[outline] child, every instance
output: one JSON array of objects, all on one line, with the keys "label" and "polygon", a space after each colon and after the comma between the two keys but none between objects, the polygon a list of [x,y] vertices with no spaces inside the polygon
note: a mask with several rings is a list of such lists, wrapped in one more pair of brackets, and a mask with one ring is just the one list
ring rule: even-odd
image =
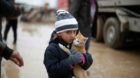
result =
[{"label": "child", "polygon": [[[57,14],[57,17],[55,25],[56,28],[52,35],[51,39],[49,43],[49,46],[47,48],[45,52],[44,59],[44,63],[48,73],[49,78],[72,78],[74,77],[73,70],[73,65],[75,64],[79,64],[82,68],[86,70],[87,69],[91,66],[92,62],[92,58],[90,54],[88,53],[82,54],[79,52],[73,51],[75,50],[70,50],[71,52],[71,54],[69,55],[60,48],[59,45],[60,44],[64,45],[66,48],[71,49],[71,45],[76,35],[76,31],[78,30],[78,24],[76,20],[69,12],[62,10],[58,10],[56,16]],[[58,36],[57,38],[53,40],[52,37],[53,39],[54,34],[57,34]],[[83,61],[85,61],[84,63],[83,65]]]}]

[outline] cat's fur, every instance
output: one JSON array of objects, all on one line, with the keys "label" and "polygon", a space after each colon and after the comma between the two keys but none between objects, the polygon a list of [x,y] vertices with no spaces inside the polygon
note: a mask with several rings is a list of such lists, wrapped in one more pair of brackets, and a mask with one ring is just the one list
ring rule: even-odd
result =
[{"label": "cat's fur", "polygon": [[[85,46],[85,44],[88,38],[85,37],[79,32],[77,36],[75,38],[72,45],[72,49],[78,51],[76,52],[86,53]],[[88,78],[87,72],[83,69],[77,64],[75,65],[74,66],[74,73],[76,78]],[[60,44],[59,43],[60,48],[64,50],[64,51],[69,54],[72,53],[68,50],[70,49],[68,49],[64,46]],[[53,39],[57,38],[56,34]]]}]

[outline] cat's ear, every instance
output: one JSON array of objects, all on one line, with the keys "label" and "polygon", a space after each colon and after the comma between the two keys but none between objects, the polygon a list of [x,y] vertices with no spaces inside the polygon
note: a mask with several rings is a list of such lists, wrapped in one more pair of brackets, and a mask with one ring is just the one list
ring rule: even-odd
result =
[{"label": "cat's ear", "polygon": [[78,35],[82,35],[80,31],[79,30]]},{"label": "cat's ear", "polygon": [[88,40],[88,37],[85,37],[84,39],[85,41]]}]

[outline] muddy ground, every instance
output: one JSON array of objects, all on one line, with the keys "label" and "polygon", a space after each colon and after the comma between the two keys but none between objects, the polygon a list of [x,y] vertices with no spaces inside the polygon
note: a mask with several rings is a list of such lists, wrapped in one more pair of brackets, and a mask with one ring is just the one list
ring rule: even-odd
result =
[{"label": "muddy ground", "polygon": [[[3,58],[2,67],[2,78],[48,78],[46,70],[43,64],[44,51],[48,44],[51,32],[54,30],[54,24],[50,24],[32,23],[26,23],[20,22],[18,26],[18,38],[17,45],[15,46],[12,45],[13,39],[13,33],[11,29],[10,32],[9,31],[7,43],[10,48],[13,48],[20,52],[24,60],[24,66],[20,68],[10,61],[5,61]],[[98,43],[93,40],[95,39],[92,39],[90,46],[89,52],[92,54],[93,60],[93,64],[88,70],[90,74],[90,78],[140,78],[140,46],[138,45],[133,45],[132,47],[131,44],[129,44],[130,46],[125,47],[122,49],[118,50],[112,49],[108,47],[103,43]],[[5,27],[4,25],[2,31],[6,28]]]}]

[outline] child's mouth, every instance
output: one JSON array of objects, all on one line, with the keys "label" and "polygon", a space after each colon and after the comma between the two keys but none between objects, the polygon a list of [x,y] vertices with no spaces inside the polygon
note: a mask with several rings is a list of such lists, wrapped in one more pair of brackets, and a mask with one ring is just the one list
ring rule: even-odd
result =
[{"label": "child's mouth", "polygon": [[74,39],[73,39],[68,40],[72,43]]}]

